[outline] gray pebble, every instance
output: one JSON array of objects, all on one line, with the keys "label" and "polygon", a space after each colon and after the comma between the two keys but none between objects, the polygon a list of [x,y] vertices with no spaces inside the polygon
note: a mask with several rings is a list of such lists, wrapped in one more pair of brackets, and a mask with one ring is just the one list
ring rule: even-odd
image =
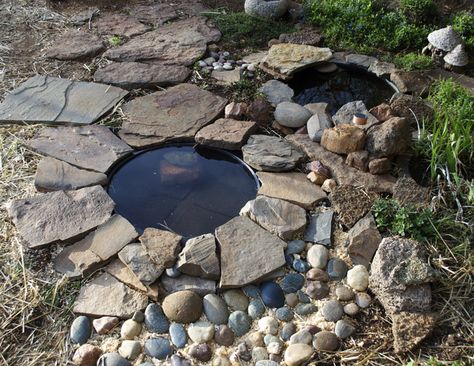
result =
[{"label": "gray pebble", "polygon": [[355,301],[357,305],[361,308],[366,308],[370,305],[371,301],[371,298],[369,294],[365,293],[356,293],[355,297]]},{"label": "gray pebble", "polygon": [[303,316],[311,314],[317,311],[317,307],[313,304],[309,303],[308,304],[300,303],[295,307],[294,312],[299,315]]},{"label": "gray pebble", "polygon": [[151,332],[160,334],[163,333],[168,333],[170,323],[164,314],[162,308],[158,305],[154,303],[148,305],[145,311],[145,325],[147,329]]},{"label": "gray pebble", "polygon": [[181,274],[181,272],[175,267],[177,266],[173,266],[173,267],[166,269],[166,274],[168,277],[175,278],[179,277]]},{"label": "gray pebble", "polygon": [[342,318],[342,317],[344,313],[342,304],[339,301],[335,300],[329,300],[323,305],[321,310],[322,314],[326,321],[335,322]]},{"label": "gray pebble", "polygon": [[351,316],[355,316],[359,311],[359,307],[357,304],[353,303],[350,303],[344,306],[344,311],[347,315]]},{"label": "gray pebble", "polygon": [[90,319],[86,316],[78,316],[73,322],[70,329],[70,338],[72,343],[81,344],[85,344],[91,335],[92,327]]},{"label": "gray pebble", "polygon": [[333,258],[328,262],[327,267],[327,271],[330,278],[330,279],[335,280],[341,280],[346,276],[348,269],[348,268],[345,262],[338,258]]},{"label": "gray pebble", "polygon": [[295,324],[290,322],[291,323],[286,323],[283,327],[280,334],[281,338],[285,341],[288,341],[293,334],[295,334],[296,330],[296,326]]},{"label": "gray pebble", "polygon": [[246,311],[249,304],[249,300],[248,298],[242,290],[238,289],[233,289],[235,290],[229,290],[224,292],[223,295],[225,302],[231,310],[235,310]]},{"label": "gray pebble", "polygon": [[262,301],[263,300],[257,299],[253,299],[249,304],[248,309],[248,313],[252,319],[256,319],[260,317],[264,314],[265,310],[265,306]]},{"label": "gray pebble", "polygon": [[276,343],[281,343],[281,342],[277,336],[270,334],[266,334],[264,338],[264,343],[267,347],[270,343],[278,342]]},{"label": "gray pebble", "polygon": [[250,298],[259,298],[260,296],[260,291],[258,287],[254,285],[246,285],[248,286],[244,286],[242,289],[246,296],[247,296]]},{"label": "gray pebble", "polygon": [[313,339],[313,335],[308,331],[303,329],[294,334],[290,337],[290,344],[306,344],[310,345]]},{"label": "gray pebble", "polygon": [[104,354],[99,358],[97,362],[97,366],[131,366],[131,363],[127,360],[115,352],[111,352],[113,353],[108,353]]},{"label": "gray pebble", "polygon": [[250,328],[252,321],[250,317],[245,312],[241,311],[235,311],[230,314],[228,321],[228,325],[232,330],[237,337],[241,336],[248,332]]},{"label": "gray pebble", "polygon": [[170,356],[173,352],[169,341],[161,336],[156,338],[152,338],[145,341],[144,348],[145,354],[158,359],[164,359]]},{"label": "gray pebble", "polygon": [[186,332],[184,328],[181,324],[176,323],[172,323],[169,328],[169,330],[171,341],[177,348],[183,348],[186,346],[187,342],[187,336]]},{"label": "gray pebble", "polygon": [[353,299],[354,297],[354,293],[351,288],[350,288],[347,286],[341,285],[343,286],[338,286],[335,291],[337,299],[343,301],[348,301]]},{"label": "gray pebble", "polygon": [[133,314],[132,319],[137,322],[142,323],[144,321],[145,317],[143,312],[142,311],[138,311]]},{"label": "gray pebble", "polygon": [[294,317],[294,315],[293,311],[286,307],[282,307],[282,308],[277,309],[275,313],[276,317],[281,321],[287,322],[291,321]]},{"label": "gray pebble", "polygon": [[289,242],[285,251],[285,253],[290,255],[294,254],[298,254],[302,252],[305,248],[306,247],[306,243],[302,240],[294,240]]},{"label": "gray pebble", "polygon": [[226,324],[229,316],[229,311],[226,303],[219,295],[213,294],[209,294],[203,297],[203,305],[204,313],[209,321],[217,325],[222,324]]},{"label": "gray pebble", "polygon": [[340,319],[342,320],[337,321],[336,324],[335,329],[335,333],[339,338],[344,339],[351,336],[355,331],[356,329],[353,324],[346,320]]}]

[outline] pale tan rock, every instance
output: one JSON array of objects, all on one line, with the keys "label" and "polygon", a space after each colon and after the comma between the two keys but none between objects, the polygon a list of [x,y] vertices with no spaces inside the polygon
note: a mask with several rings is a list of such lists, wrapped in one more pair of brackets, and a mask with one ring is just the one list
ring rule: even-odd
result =
[{"label": "pale tan rock", "polygon": [[247,111],[247,104],[243,102],[235,103],[237,102],[230,102],[225,108],[225,118],[227,118],[239,120],[243,119]]},{"label": "pale tan rock", "polygon": [[323,200],[328,196],[317,186],[307,181],[305,174],[296,172],[282,173],[258,172],[257,175],[262,183],[260,188],[258,194],[285,200],[300,206],[306,209],[311,209],[319,202]]},{"label": "pale tan rock", "polygon": [[352,126],[347,124],[342,124],[333,128],[325,129],[321,139],[321,146],[330,151],[339,154],[348,154],[363,149],[365,141],[365,134],[363,130],[356,126]]},{"label": "pale tan rock", "polygon": [[142,245],[146,248],[149,255],[153,262],[164,269],[169,268],[173,265],[180,251],[180,242],[182,238],[180,235],[166,231],[153,228],[147,228],[139,238]]},{"label": "pale tan rock", "polygon": [[326,179],[321,186],[321,188],[324,192],[331,193],[337,186],[337,184],[335,180],[333,179]]},{"label": "pale tan rock", "polygon": [[321,186],[327,178],[327,177],[317,173],[313,171],[314,172],[310,172],[307,176],[307,179],[311,181],[314,184]]},{"label": "pale tan rock", "polygon": [[363,172],[367,172],[368,168],[369,153],[364,150],[360,150],[362,151],[357,151],[349,153],[346,158],[345,163],[349,166],[353,167]]},{"label": "pale tan rock", "polygon": [[246,142],[249,136],[257,131],[257,123],[250,121],[240,121],[232,119],[218,119],[217,121],[205,127],[198,131],[195,137],[196,142],[202,145],[231,150],[239,150]]},{"label": "pale tan rock", "polygon": [[115,317],[106,316],[104,317],[99,318],[93,320],[93,326],[96,332],[100,335],[101,335],[105,334],[109,332],[118,325],[119,321],[119,318]]},{"label": "pale tan rock", "polygon": [[240,80],[240,68],[236,68],[232,70],[227,70],[221,71],[213,70],[210,77],[216,80],[216,84],[220,85],[227,86],[231,84]]},{"label": "pale tan rock", "polygon": [[97,361],[102,354],[102,350],[98,347],[93,345],[87,344],[83,344],[76,350],[73,356],[72,361],[74,365],[81,366],[92,366],[96,365]]},{"label": "pale tan rock", "polygon": [[314,351],[312,347],[306,344],[290,344],[286,350],[284,356],[284,360],[287,366],[297,366],[301,365],[305,362],[310,358]]},{"label": "pale tan rock", "polygon": [[397,314],[392,314],[392,330],[394,337],[394,344],[395,352],[398,353],[408,352],[414,348],[431,333],[435,326],[439,315],[432,313],[416,313],[402,312]]},{"label": "pale tan rock", "polygon": [[191,323],[199,319],[202,313],[203,305],[200,296],[192,291],[186,290],[176,292],[169,295],[164,299],[162,305],[164,313],[169,320],[181,323]]},{"label": "pale tan rock", "polygon": [[138,291],[147,292],[147,288],[130,269],[123,262],[118,259],[116,259],[106,266],[104,270],[128,286]]}]

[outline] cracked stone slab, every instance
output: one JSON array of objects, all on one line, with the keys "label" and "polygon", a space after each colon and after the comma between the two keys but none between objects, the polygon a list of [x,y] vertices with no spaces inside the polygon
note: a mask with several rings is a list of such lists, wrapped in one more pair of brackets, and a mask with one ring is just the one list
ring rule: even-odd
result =
[{"label": "cracked stone slab", "polygon": [[199,130],[195,137],[196,142],[202,145],[231,150],[240,150],[243,144],[247,141],[248,137],[258,129],[257,123],[250,121],[240,121],[232,119],[225,119],[221,118],[215,122]]},{"label": "cracked stone slab", "polygon": [[138,243],[131,243],[133,244],[126,245],[118,254],[119,259],[135,274],[140,281],[146,285],[149,285],[155,282],[160,276],[165,269],[156,265],[148,254],[147,249]]},{"label": "cracked stone slab", "polygon": [[68,31],[55,40],[52,46],[46,50],[45,57],[62,60],[75,60],[92,58],[105,50],[105,45],[101,38],[94,34],[81,30],[68,30]]},{"label": "cracked stone slab", "polygon": [[128,120],[123,123],[119,136],[130,145],[136,147],[143,147],[162,144],[173,141],[193,141],[196,133],[203,127],[216,119],[223,111],[227,101],[223,98],[192,84],[180,84],[171,88],[134,99],[123,106],[123,110]]},{"label": "cracked stone slab", "polygon": [[191,75],[191,70],[186,67],[177,65],[147,64],[136,62],[115,62],[97,70],[94,75],[94,79],[96,82],[113,85],[125,89],[152,88],[159,86],[163,87],[178,84],[183,82]]},{"label": "cracked stone slab", "polygon": [[131,289],[111,275],[107,273],[103,273],[82,287],[78,296],[74,304],[73,311],[74,313],[86,315],[95,317],[110,316],[118,317],[124,319],[131,318],[134,312],[144,310],[148,303],[148,299],[147,295],[141,292]]},{"label": "cracked stone slab", "polygon": [[53,158],[45,157],[39,162],[35,176],[35,188],[41,192],[48,192],[62,190],[72,190],[97,185],[103,185],[107,184],[108,179],[105,174],[77,168],[65,162]]},{"label": "cracked stone slab", "polygon": [[240,216],[232,219],[229,222],[215,229],[215,235],[220,245],[221,255],[221,272],[220,289],[240,287],[260,280],[270,273],[276,270],[285,264],[284,252],[285,242],[273,234],[265,230],[248,218]]},{"label": "cracked stone slab", "polygon": [[75,278],[88,275],[100,267],[103,263],[107,261],[118,253],[128,244],[138,237],[138,234],[133,226],[126,219],[121,216],[116,214],[103,224],[98,227],[95,231],[89,234],[82,240],[70,246],[65,247],[54,260],[54,266],[56,271],[66,274],[69,278]]},{"label": "cracked stone slab", "polygon": [[38,131],[34,138],[28,141],[28,146],[38,153],[50,156],[68,163],[77,167],[102,173],[106,173],[115,162],[131,153],[134,150],[112,133],[108,127],[100,125],[92,126],[67,127],[49,128],[44,128]]},{"label": "cracked stone slab", "polygon": [[214,234],[205,234],[188,240],[180,254],[176,265],[178,270],[188,275],[217,280],[220,275],[220,269],[219,260],[216,251],[216,244]]},{"label": "cracked stone slab", "polygon": [[307,179],[305,174],[293,172],[283,173],[257,172],[257,175],[262,183],[257,194],[282,199],[300,206],[308,210],[312,208],[319,202],[327,198],[326,193],[317,185],[312,183]]},{"label": "cracked stone slab", "polygon": [[153,228],[146,228],[143,234],[138,238],[141,244],[150,258],[160,273],[161,274],[164,270],[173,266],[181,248],[180,244],[182,237],[174,233]]},{"label": "cracked stone slab", "polygon": [[40,248],[53,243],[70,241],[84,234],[107,221],[116,205],[101,186],[86,187],[76,191],[60,191],[38,195],[30,198],[13,200],[6,204],[7,211],[22,238],[26,241],[30,248]]},{"label": "cracked stone slab", "polygon": [[59,124],[74,124],[85,125],[93,123],[115,106],[128,92],[116,87],[95,83],[69,80],[42,75],[36,75],[23,83],[17,88],[6,95],[4,100],[0,105],[0,123],[36,123]]},{"label": "cracked stone slab", "polygon": [[363,187],[369,191],[393,193],[393,188],[397,178],[390,175],[374,175],[363,172],[346,164],[343,157],[337,154],[331,152],[325,149],[319,144],[310,140],[307,135],[301,135],[295,134],[286,136],[286,140],[303,151],[311,160],[319,160],[324,165],[329,167],[333,177],[339,185],[349,185]]},{"label": "cracked stone slab", "polygon": [[193,17],[188,19],[176,21],[152,31],[136,37],[122,46],[110,49],[104,53],[104,56],[115,61],[130,61],[159,62],[187,66],[191,65],[205,54],[207,47],[207,43],[216,42],[220,39],[221,35],[220,31],[211,25],[211,23],[202,17]]},{"label": "cracked stone slab", "polygon": [[166,275],[161,276],[160,283],[167,293],[172,293],[187,290],[192,291],[196,293],[201,296],[204,296],[210,293],[216,293],[216,281],[213,280],[190,276],[183,274],[175,278],[170,277]]},{"label": "cracked stone slab", "polygon": [[139,20],[132,16],[124,14],[108,14],[104,16],[100,16],[94,23],[96,24],[98,30],[100,34],[116,35],[128,37],[136,36],[142,34],[151,30],[153,28],[151,26],[141,23]]}]

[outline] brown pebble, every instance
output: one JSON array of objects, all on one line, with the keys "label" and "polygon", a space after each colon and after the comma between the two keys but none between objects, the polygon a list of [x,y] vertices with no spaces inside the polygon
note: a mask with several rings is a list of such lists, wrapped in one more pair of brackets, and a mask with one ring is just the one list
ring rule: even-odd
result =
[{"label": "brown pebble", "polygon": [[88,344],[83,344],[75,352],[72,360],[75,365],[80,366],[95,366],[98,360],[102,353],[102,351],[99,347]]},{"label": "brown pebble", "polygon": [[329,294],[329,287],[326,283],[318,281],[310,281],[310,282],[306,289],[306,294],[310,297],[317,300],[322,299],[328,296]]},{"label": "brown pebble", "polygon": [[196,344],[191,347],[189,351],[189,355],[194,358],[200,361],[206,362],[210,360],[212,357],[212,351],[209,345],[205,344]]},{"label": "brown pebble", "polygon": [[224,346],[229,346],[233,344],[235,336],[234,335],[233,331],[226,325],[221,325],[217,327],[214,335],[214,339],[217,344]]},{"label": "brown pebble", "polygon": [[328,282],[329,280],[328,274],[324,270],[317,268],[313,268],[308,271],[306,275],[306,278],[311,281]]},{"label": "brown pebble", "polygon": [[113,329],[119,322],[119,318],[115,317],[114,317],[107,316],[96,319],[93,320],[93,326],[96,332],[100,335],[106,334],[107,333]]}]

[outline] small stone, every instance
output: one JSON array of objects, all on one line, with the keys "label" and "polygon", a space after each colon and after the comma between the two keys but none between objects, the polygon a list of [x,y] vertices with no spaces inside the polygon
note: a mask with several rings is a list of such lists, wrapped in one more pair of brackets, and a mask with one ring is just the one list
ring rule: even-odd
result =
[{"label": "small stone", "polygon": [[311,345],[313,338],[312,334],[308,331],[303,329],[296,333],[291,336],[290,340],[290,344],[306,344]]},{"label": "small stone", "polygon": [[322,314],[326,320],[331,322],[335,322],[342,318],[343,314],[344,314],[342,305],[339,301],[335,300],[328,300],[323,306],[321,310]]},{"label": "small stone", "polygon": [[163,333],[167,333],[169,329],[169,325],[170,325],[168,320],[164,314],[162,308],[158,305],[153,303],[148,305],[145,311],[145,325],[148,331],[159,334]]},{"label": "small stone", "polygon": [[341,285],[336,288],[335,292],[337,300],[344,301],[348,301],[353,299],[354,297],[354,293],[351,288],[347,287],[349,286]]},{"label": "small stone", "polygon": [[230,314],[228,321],[228,325],[232,330],[237,337],[239,337],[243,335],[249,331],[252,322],[250,317],[245,312],[241,311],[235,311]]},{"label": "small stone", "polygon": [[308,250],[307,255],[307,259],[313,268],[325,269],[328,259],[329,252],[328,252],[327,248],[321,245],[314,245]]},{"label": "small stone", "polygon": [[370,174],[378,175],[389,174],[392,168],[392,163],[390,159],[386,158],[381,158],[379,159],[374,159],[370,161],[368,166]]},{"label": "small stone", "polygon": [[283,307],[276,310],[275,315],[280,321],[288,322],[292,320],[294,318],[294,314],[293,311],[286,307]]},{"label": "small stone", "polygon": [[137,322],[142,323],[144,322],[145,316],[143,312],[141,311],[136,311],[131,318]]},{"label": "small stone", "polygon": [[272,317],[269,316],[261,318],[258,322],[258,326],[259,330],[265,334],[270,334],[275,335],[278,333],[278,329],[279,325],[277,320]]},{"label": "small stone", "polygon": [[402,313],[392,315],[392,331],[394,338],[394,347],[396,353],[401,353],[409,351],[419,344],[424,339],[431,333],[435,326],[439,315],[432,313],[418,313],[400,312]]},{"label": "small stone", "polygon": [[191,324],[188,328],[188,333],[189,337],[193,342],[198,343],[205,343],[209,341],[213,338],[215,330],[214,325],[208,322],[204,321],[200,321]]},{"label": "small stone", "polygon": [[279,341],[277,342],[272,341],[267,345],[267,349],[268,353],[273,354],[279,354],[282,352],[283,348],[283,344],[280,342]]},{"label": "small stone", "polygon": [[137,358],[140,354],[142,350],[142,349],[141,345],[139,341],[128,340],[124,340],[118,350],[119,354],[123,357],[129,360],[133,360]]},{"label": "small stone", "polygon": [[337,186],[337,182],[333,179],[326,179],[322,185],[321,184],[321,188],[324,192],[331,193]]},{"label": "small stone", "polygon": [[314,335],[320,331],[322,330],[317,326],[315,325],[308,325],[310,326],[306,326],[305,329],[306,330],[313,335]]},{"label": "small stone", "polygon": [[305,362],[310,359],[310,358],[313,353],[313,349],[311,346],[304,344],[291,344],[286,350],[284,356],[284,360],[287,366],[300,366]]},{"label": "small stone", "polygon": [[335,329],[335,333],[339,338],[344,339],[349,337],[354,333],[356,329],[354,325],[348,321],[341,319],[336,322]]},{"label": "small stone", "polygon": [[369,112],[381,122],[384,122],[391,118],[396,116],[391,108],[389,104],[383,103],[370,109]]},{"label": "small stone", "polygon": [[127,319],[123,324],[121,328],[121,338],[127,340],[132,340],[139,335],[140,335],[142,329],[142,325],[132,319]]},{"label": "small stone", "polygon": [[280,286],[273,282],[266,282],[261,285],[261,294],[262,300],[267,307],[274,308],[278,308],[284,306],[284,293]]},{"label": "small stone", "polygon": [[91,334],[92,329],[90,319],[86,316],[78,316],[73,322],[70,329],[70,339],[72,343],[80,344],[81,345],[87,342]]},{"label": "small stone", "polygon": [[240,120],[244,119],[248,107],[246,103],[240,102],[241,103],[231,102],[230,104],[226,105],[225,110],[225,118],[228,119]]},{"label": "small stone", "polygon": [[202,313],[202,301],[199,295],[191,291],[186,290],[176,292],[169,295],[163,300],[162,307],[166,317],[170,320],[181,323],[190,323],[199,319]]},{"label": "small stone", "polygon": [[97,362],[97,366],[131,366],[131,363],[127,360],[115,352],[111,352],[113,353],[108,353],[104,354],[99,358]]},{"label": "small stone", "polygon": [[368,131],[365,147],[370,154],[376,157],[383,157],[399,155],[404,153],[407,149],[411,140],[411,130],[408,121],[404,118],[394,117],[379,125],[375,126]]},{"label": "small stone", "polygon": [[225,356],[218,356],[214,358],[212,362],[212,366],[231,366],[231,361]]},{"label": "small stone", "polygon": [[361,151],[357,151],[349,153],[346,158],[345,162],[348,166],[353,167],[363,172],[367,172],[368,168],[369,154],[367,151],[363,150]]},{"label": "small stone", "polygon": [[247,296],[254,299],[260,297],[260,291],[258,287],[254,285],[247,285],[242,288],[242,290],[245,294]]},{"label": "small stone", "polygon": [[100,335],[106,334],[107,333],[113,329],[119,322],[119,318],[115,317],[112,317],[107,316],[96,319],[93,320],[93,326],[96,332]]},{"label": "small stone", "polygon": [[196,344],[191,347],[188,353],[190,357],[191,356],[199,361],[205,362],[209,361],[212,357],[212,351],[208,344]]},{"label": "small stone", "polygon": [[332,223],[334,211],[328,210],[310,216],[310,221],[306,229],[304,236],[304,240],[307,241],[320,244],[327,246],[331,246],[332,242],[331,240],[332,232]]},{"label": "small stone", "polygon": [[292,308],[296,306],[297,305],[299,300],[298,301],[298,296],[294,293],[290,293],[286,295],[285,296],[285,301],[288,306]]},{"label": "small stone", "polygon": [[102,353],[102,351],[99,347],[88,344],[83,344],[76,350],[73,356],[72,360],[75,365],[80,366],[95,366],[98,360]]},{"label": "small stone", "polygon": [[367,268],[363,265],[357,265],[350,269],[347,273],[347,284],[357,291],[364,291],[367,289],[369,282],[369,274]]},{"label": "small stone", "polygon": [[247,343],[252,347],[259,347],[264,345],[264,336],[262,332],[255,331],[257,332],[255,332],[250,333],[247,337]]},{"label": "small stone", "polygon": [[327,331],[322,331],[317,333],[314,337],[313,346],[317,351],[336,351],[339,346],[339,341],[337,337],[334,333]]},{"label": "small stone", "polygon": [[350,303],[344,306],[344,311],[347,315],[351,316],[355,316],[359,311],[359,306],[356,304],[354,303]]},{"label": "small stone", "polygon": [[356,126],[346,124],[342,124],[332,128],[328,128],[323,131],[321,142],[321,146],[330,151],[337,154],[348,154],[355,151],[363,150],[366,138],[364,131],[360,128]]},{"label": "small stone", "polygon": [[265,306],[261,299],[255,299],[250,302],[250,303],[248,307],[248,313],[252,319],[256,319],[260,317],[264,314],[265,310]]},{"label": "small stone", "polygon": [[361,264],[368,267],[382,239],[381,235],[377,228],[373,215],[370,212],[358,221],[348,232],[348,239],[349,243],[348,248],[348,253],[352,260],[353,264]]},{"label": "small stone", "polygon": [[172,355],[173,351],[171,347],[170,342],[166,339],[162,337],[158,337],[156,338],[151,338],[145,341],[144,347],[144,351],[146,355],[156,358],[160,360],[164,359]]},{"label": "small stone", "polygon": [[290,322],[291,323],[286,323],[283,327],[280,333],[280,337],[285,341],[286,341],[290,340],[291,336],[296,333],[296,329],[297,329],[295,324]]},{"label": "small stone", "polygon": [[270,125],[273,120],[273,109],[271,103],[263,99],[257,99],[248,105],[247,112],[247,116],[250,120],[255,121],[258,125],[262,126],[266,126]]},{"label": "small stone", "polygon": [[298,272],[303,273],[307,272],[311,267],[309,263],[305,261],[298,258],[295,258],[292,263],[292,266],[294,270]]},{"label": "small stone", "polygon": [[329,277],[327,273],[323,270],[318,268],[313,268],[306,273],[306,278],[311,281],[327,282],[329,281]]},{"label": "small stone", "polygon": [[169,328],[170,338],[172,343],[178,348],[183,348],[186,346],[187,342],[187,336],[186,332],[184,328],[181,324],[177,323],[172,323]]},{"label": "small stone", "polygon": [[166,270],[166,275],[171,278],[176,278],[180,276],[181,274],[181,272],[175,267],[177,266],[172,266],[174,267],[168,268]]},{"label": "small stone", "polygon": [[297,293],[298,299],[301,303],[307,304],[311,302],[311,299],[301,290],[300,289]]},{"label": "small stone", "polygon": [[302,252],[305,248],[306,247],[306,243],[302,240],[293,240],[289,242],[286,250],[285,251],[286,254],[298,254]]},{"label": "small stone", "polygon": [[[192,366],[192,365],[191,361],[188,360],[183,357],[181,357],[176,354],[175,354],[171,356],[171,366]],[[151,365],[146,365],[149,366],[153,366],[156,364],[149,364]],[[142,366],[144,365],[139,365]]]},{"label": "small stone", "polygon": [[303,287],[304,283],[304,276],[298,273],[291,273],[287,275],[286,275],[282,281],[280,285],[282,289],[285,293],[294,293],[296,292]]},{"label": "small stone", "polygon": [[233,331],[226,325],[221,325],[217,327],[216,328],[214,336],[214,341],[218,344],[224,346],[229,346],[233,344],[235,337]]},{"label": "small stone", "polygon": [[310,282],[306,289],[306,294],[312,298],[313,299],[319,300],[324,298],[328,296],[329,294],[329,287],[326,283],[317,281],[310,281]]},{"label": "small stone", "polygon": [[347,266],[345,262],[338,258],[332,258],[328,263],[327,267],[327,271],[329,276],[331,280],[342,280],[346,275],[348,270]]},{"label": "small stone", "polygon": [[249,300],[248,298],[243,291],[239,289],[234,289],[236,290],[229,290],[224,292],[223,295],[225,301],[231,310],[235,310],[246,311],[249,304]]},{"label": "small stone", "polygon": [[261,360],[256,362],[255,366],[278,366],[279,364],[279,362],[277,362],[270,360]]},{"label": "small stone", "polygon": [[317,307],[314,304],[310,303],[301,303],[296,306],[294,310],[295,313],[301,316],[303,316],[311,314],[317,311]]},{"label": "small stone", "polygon": [[215,294],[207,294],[203,299],[203,304],[204,312],[208,320],[214,324],[226,324],[229,316],[229,311],[225,302],[221,297]]},{"label": "small stone", "polygon": [[281,344],[282,346],[282,343],[277,336],[270,334],[268,334],[264,336],[264,342],[266,346],[270,345],[270,344],[275,342]]},{"label": "small stone", "polygon": [[355,301],[357,305],[361,308],[366,308],[370,305],[371,301],[371,296],[368,294],[364,292],[360,293],[356,293],[355,297]]},{"label": "small stone", "polygon": [[[294,91],[286,84],[277,80],[270,80],[263,84],[260,90],[266,97],[269,102],[276,106],[283,102],[290,102],[294,95]],[[253,72],[249,68],[250,64],[247,68],[247,70]]]},{"label": "small stone", "polygon": [[320,143],[323,134],[326,129],[331,128],[333,124],[328,114],[324,112],[322,113],[320,112],[313,115],[307,122],[307,129],[309,138],[313,141]]},{"label": "small stone", "polygon": [[267,350],[263,347],[255,347],[252,351],[252,360],[255,362],[257,362],[261,360],[267,360],[268,358],[268,354]]},{"label": "small stone", "polygon": [[250,361],[252,357],[251,351],[250,350],[247,345],[243,342],[241,343],[239,343],[237,347],[236,354],[237,355],[239,360],[248,361]]}]

